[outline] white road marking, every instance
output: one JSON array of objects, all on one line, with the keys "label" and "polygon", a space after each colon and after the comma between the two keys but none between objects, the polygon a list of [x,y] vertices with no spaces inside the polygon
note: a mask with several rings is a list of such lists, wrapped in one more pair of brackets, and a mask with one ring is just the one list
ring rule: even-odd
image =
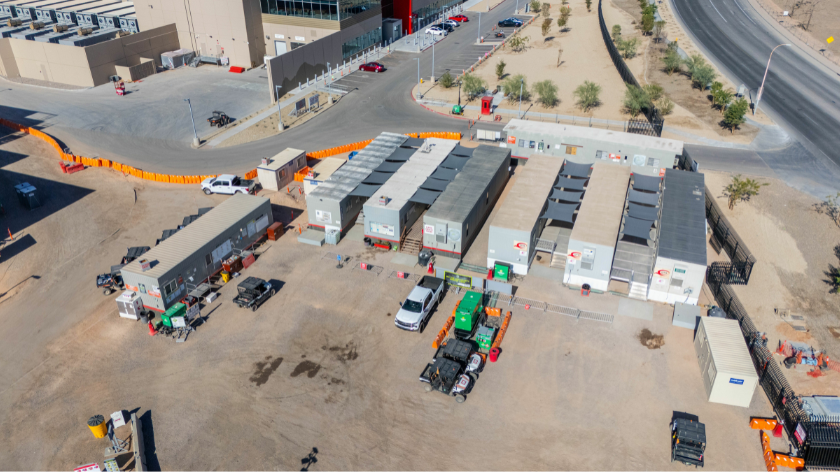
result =
[{"label": "white road marking", "polygon": [[729,22],[727,21],[716,7],[712,1],[710,0],[710,3],[716,11],[721,17],[724,21],[724,22]]},{"label": "white road marking", "polygon": [[734,2],[738,7],[744,14],[750,22],[751,22],[755,25],[758,26],[745,11],[736,0]]}]

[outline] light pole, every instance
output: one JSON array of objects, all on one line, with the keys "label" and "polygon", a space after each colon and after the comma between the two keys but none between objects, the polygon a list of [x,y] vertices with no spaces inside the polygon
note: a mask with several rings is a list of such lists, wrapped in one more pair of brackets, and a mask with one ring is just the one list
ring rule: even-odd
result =
[{"label": "light pole", "polygon": [[417,85],[417,92],[418,98],[421,96],[420,91],[420,58],[415,58],[416,61],[417,59],[417,78],[418,76]]},{"label": "light pole", "polygon": [[435,71],[434,66],[434,62],[435,40],[433,36],[432,49],[432,67],[431,82],[434,83],[435,81],[435,75],[434,77]]},{"label": "light pole", "polygon": [[481,29],[480,24],[481,16],[481,12],[479,12],[478,25],[478,36],[477,40],[480,44],[480,40],[481,34],[480,36]]},{"label": "light pole", "polygon": [[518,14],[518,0],[517,0],[516,4],[515,13],[516,14]]},{"label": "light pole", "polygon": [[758,108],[759,103],[763,92],[764,86],[769,69],[770,63],[772,56],[776,49],[783,46],[792,46],[789,44],[780,44],[775,47],[771,52],[762,81],[761,85],[757,94],[756,103],[753,109],[753,116]]},{"label": "light pole", "polygon": [[278,107],[278,129],[279,131],[283,131],[282,115],[281,110],[281,103],[279,99],[281,95],[279,90],[282,86],[276,85],[275,88],[276,96]]},{"label": "light pole", "polygon": [[522,78],[520,84],[520,90],[519,103],[519,107],[518,118],[522,119],[521,118],[521,108],[522,94],[524,83],[524,78]]},{"label": "light pole", "polygon": [[191,106],[190,99],[184,99],[188,104],[190,112],[190,115],[194,132],[193,147],[198,147],[200,144],[199,138],[198,138],[195,125],[193,114]]}]

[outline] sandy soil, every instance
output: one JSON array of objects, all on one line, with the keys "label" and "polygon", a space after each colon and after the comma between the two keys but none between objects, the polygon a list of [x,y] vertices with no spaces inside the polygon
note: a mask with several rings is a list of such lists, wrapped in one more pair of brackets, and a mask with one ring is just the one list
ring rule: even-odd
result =
[{"label": "sandy soil", "polygon": [[[825,215],[818,214],[812,206],[820,201],[787,186],[777,179],[758,179],[771,185],[762,188],[759,195],[748,202],[738,204],[732,212],[726,209],[725,198],[721,197],[718,201],[726,216],[757,259],[748,286],[735,286],[736,293],[758,327],[768,333],[769,345],[774,350],[780,340],[791,340],[809,343],[816,348],[825,348],[832,359],[840,354],[840,338],[829,329],[840,329],[840,309],[838,305],[838,295],[828,294],[830,287],[823,281],[829,264],[837,266],[839,262],[832,251],[840,241],[840,229]],[[797,393],[812,393],[827,394],[840,388],[840,374],[827,370],[827,377],[812,379],[805,374],[810,369],[804,367],[785,372]],[[775,308],[790,309],[791,313],[805,316],[810,332],[806,333],[797,332],[775,314]],[[730,181],[730,173],[706,172],[706,186],[717,196],[721,196],[723,187]]]},{"label": "sandy soil", "polygon": [[[405,270],[390,263],[393,253],[364,248],[360,242],[344,239],[338,247],[316,248],[298,243],[292,232],[261,248],[259,258],[246,274],[282,283],[282,289],[255,313],[235,309],[231,303],[236,284],[223,286],[219,299],[201,310],[208,320],[182,345],[162,337],[148,337],[146,326],[117,317],[112,297],[103,297],[92,285],[93,276],[131,245],[152,242],[162,229],[174,227],[186,215],[224,200],[222,196],[207,197],[193,187],[140,182],[100,168],[72,175],[54,174],[55,160],[31,137],[0,144],[0,150],[18,153],[2,163],[4,172],[26,170],[88,186],[92,193],[21,230],[59,235],[82,252],[64,253],[57,242],[37,246],[51,257],[54,268],[0,303],[0,462],[6,469],[66,469],[101,459],[105,441],[94,439],[84,423],[89,416],[123,409],[136,412],[143,419],[149,467],[154,470],[298,469],[311,452],[319,461],[309,470],[510,469],[684,470],[669,461],[668,423],[676,410],[697,414],[710,430],[727,432],[709,435],[706,466],[715,470],[759,470],[762,450],[747,418],[772,413],[762,391],[756,389],[750,409],[707,403],[688,330],[671,327],[669,307],[656,304],[651,322],[617,315],[614,324],[580,321],[516,307],[498,363],[487,365],[465,405],[437,393],[425,393],[417,377],[432,355],[431,341],[460,296],[448,294],[423,334],[403,332],[392,326],[397,303],[412,289],[411,282],[386,276],[392,270]],[[546,279],[527,278],[519,288],[523,296],[615,314],[617,297],[602,295],[584,299]],[[332,258],[322,258],[327,249],[385,269],[379,278],[347,267],[338,271]],[[292,228],[307,217],[297,211],[292,219],[283,194],[272,194],[276,217]],[[659,349],[649,349],[639,338],[645,329],[665,342]],[[116,231],[115,237],[103,241],[98,235]],[[74,226],[87,226],[86,233],[76,233]],[[35,251],[26,250],[3,264]]]},{"label": "sandy soil", "polygon": [[[784,20],[783,25],[795,32],[797,36],[806,41],[818,51],[824,49],[830,53],[830,59],[834,62],[840,64],[840,0],[824,0],[818,3],[812,15],[810,15],[811,7],[807,6],[796,10],[793,17],[784,17],[780,14],[784,11],[790,11],[794,3],[790,0],[758,0],[757,3],[779,20]],[[808,23],[809,16],[811,16],[810,28],[807,32],[803,25]],[[826,40],[830,37],[834,37],[835,41],[829,44]]]}]

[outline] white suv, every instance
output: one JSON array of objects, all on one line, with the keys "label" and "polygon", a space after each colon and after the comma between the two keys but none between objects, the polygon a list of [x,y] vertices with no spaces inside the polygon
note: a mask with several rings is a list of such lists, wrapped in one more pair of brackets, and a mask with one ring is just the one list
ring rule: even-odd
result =
[{"label": "white suv", "polygon": [[439,26],[432,26],[425,31],[426,34],[438,35],[442,35],[445,36],[448,34],[444,29]]}]

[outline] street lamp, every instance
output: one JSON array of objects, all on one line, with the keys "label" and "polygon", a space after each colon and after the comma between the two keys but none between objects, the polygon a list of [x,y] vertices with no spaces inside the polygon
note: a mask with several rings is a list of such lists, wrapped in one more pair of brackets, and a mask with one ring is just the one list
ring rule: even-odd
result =
[{"label": "street lamp", "polygon": [[417,92],[418,98],[421,96],[420,91],[420,57],[414,59],[417,60],[417,79]]},{"label": "street lamp", "polygon": [[758,108],[759,103],[763,92],[764,86],[769,69],[770,63],[772,56],[776,49],[783,46],[791,46],[791,44],[780,44],[775,47],[771,52],[762,81],[761,85],[757,94],[756,103],[753,109],[753,116]]},{"label": "street lamp", "polygon": [[522,78],[520,83],[520,87],[519,104],[519,109],[518,116],[521,120],[521,107],[522,95],[524,83],[524,78]]},{"label": "street lamp", "polygon": [[480,36],[481,28],[480,24],[481,16],[481,12],[479,12],[478,25],[478,41],[480,44],[480,40],[481,34]]},{"label": "street lamp", "polygon": [[199,138],[198,138],[195,125],[193,114],[191,106],[190,99],[184,99],[188,104],[190,112],[190,115],[194,132],[193,147],[198,147],[200,144]]},{"label": "street lamp", "polygon": [[432,67],[431,82],[434,83],[435,81],[435,75],[434,60],[435,44],[436,42],[433,36],[432,49]]},{"label": "street lamp", "polygon": [[279,131],[283,131],[282,115],[281,108],[281,103],[279,99],[281,95],[280,94],[280,90],[281,86],[277,85],[276,84],[275,89],[276,96],[278,107],[278,129]]}]

